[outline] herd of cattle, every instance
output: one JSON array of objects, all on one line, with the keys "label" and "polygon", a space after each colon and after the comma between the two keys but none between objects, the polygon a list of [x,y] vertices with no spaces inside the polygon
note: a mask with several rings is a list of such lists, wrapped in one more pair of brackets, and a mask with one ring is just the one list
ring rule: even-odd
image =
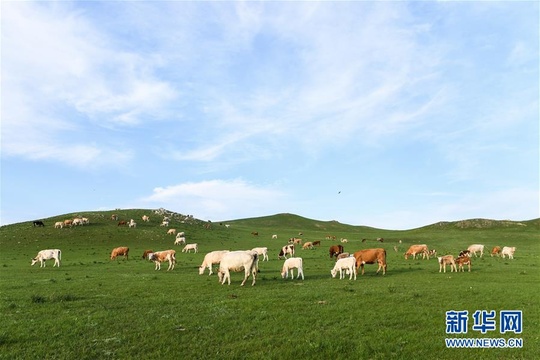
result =
[{"label": "herd of cattle", "polygon": [[[210,276],[213,272],[212,265],[218,265],[218,278],[221,285],[226,282],[230,285],[230,271],[239,272],[244,271],[244,277],[241,286],[252,276],[252,285],[255,285],[257,273],[259,269],[259,260],[268,261],[268,247],[257,247],[250,250],[231,251],[227,250],[218,250],[207,253],[199,267],[199,274],[203,275],[207,268]],[[364,276],[364,264],[378,264],[377,275],[382,269],[382,274],[386,275],[387,265],[385,248],[376,248],[359,250],[351,254],[344,251],[343,244],[329,246],[329,257],[337,259],[330,273],[333,279],[340,273],[339,279],[343,279],[348,274],[350,280],[356,280],[358,271]],[[437,256],[435,250],[429,250],[427,245],[423,244],[411,245],[404,254],[405,259],[420,257],[428,259],[432,256],[436,256],[439,264],[439,272],[446,271],[446,265],[450,266],[452,272],[464,271],[464,266],[468,265],[468,271],[471,272],[471,255],[483,257],[485,245],[474,244],[459,253],[457,257],[450,255]],[[289,239],[289,243],[281,248],[277,258],[285,260],[282,267],[281,274],[282,278],[294,277],[294,269],[298,270],[296,278],[304,278],[303,259],[295,256],[295,245],[302,246],[303,250],[322,245],[320,241],[306,242],[302,245],[302,239],[293,237]],[[168,262],[167,272],[173,270],[176,264],[176,250],[171,249],[162,251],[145,250],[141,258],[154,262],[156,270],[160,270],[162,262]],[[54,266],[60,266],[61,258],[61,249],[46,249],[38,252],[37,256],[31,260],[31,266],[40,261],[40,267],[45,267],[45,260],[54,260]],[[166,235],[176,235],[174,245],[185,244],[182,252],[189,253],[191,249],[197,254],[198,244],[186,244],[185,232],[178,232],[174,229],[169,229]],[[76,218],[55,223],[55,228],[61,228],[89,224],[88,218]],[[495,246],[491,252],[491,256],[499,256],[513,258],[516,247],[503,247]],[[123,257],[127,260],[129,256],[129,247],[116,247],[112,251],[109,259],[114,260],[119,257]],[[130,222],[119,221],[118,226],[125,225],[136,227],[136,222],[132,218]],[[43,221],[34,221],[32,226],[44,226]],[[168,226],[168,221],[164,220],[160,226]],[[150,221],[145,214],[142,221]],[[114,214],[111,220],[119,220]],[[347,239],[341,239],[341,243],[347,243]],[[276,239],[278,235],[272,235],[272,239]],[[383,242],[382,238],[376,240]]]}]

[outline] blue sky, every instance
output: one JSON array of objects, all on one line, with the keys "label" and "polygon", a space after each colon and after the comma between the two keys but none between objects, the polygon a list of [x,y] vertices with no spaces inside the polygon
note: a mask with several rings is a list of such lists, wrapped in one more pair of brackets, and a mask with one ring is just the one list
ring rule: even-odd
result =
[{"label": "blue sky", "polygon": [[1,2],[1,225],[67,213],[120,208],[164,208],[206,220],[218,221],[291,212],[309,218],[391,229],[409,229],[441,221],[481,218],[524,220],[539,218],[539,2],[75,2]]}]

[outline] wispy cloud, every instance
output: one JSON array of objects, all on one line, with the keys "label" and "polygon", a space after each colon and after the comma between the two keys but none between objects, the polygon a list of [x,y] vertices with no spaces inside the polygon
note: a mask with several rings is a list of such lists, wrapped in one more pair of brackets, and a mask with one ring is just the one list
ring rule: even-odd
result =
[{"label": "wispy cloud", "polygon": [[267,210],[274,208],[277,212],[280,207],[280,203],[287,195],[271,186],[263,187],[252,184],[240,179],[232,180],[210,180],[198,182],[191,182],[155,188],[152,194],[142,198],[138,201],[141,205],[155,207],[162,207],[170,209],[190,209],[196,217],[213,220],[222,220],[265,215]]}]

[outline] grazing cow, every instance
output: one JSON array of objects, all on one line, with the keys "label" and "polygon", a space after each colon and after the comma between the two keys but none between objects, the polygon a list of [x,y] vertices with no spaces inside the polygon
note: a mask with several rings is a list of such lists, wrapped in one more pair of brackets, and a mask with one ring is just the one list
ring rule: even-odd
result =
[{"label": "grazing cow", "polygon": [[147,259],[149,254],[153,253],[153,250],[146,250],[143,252],[142,259]]},{"label": "grazing cow", "polygon": [[176,235],[176,229],[172,228],[167,231],[167,235]]},{"label": "grazing cow", "polygon": [[416,259],[416,255],[422,254],[422,256],[423,260],[427,255],[428,260],[429,258],[429,251],[427,245],[423,244],[419,245],[411,245],[405,254],[405,259],[408,259],[408,256],[413,256],[413,259]]},{"label": "grazing cow", "polygon": [[428,255],[432,257],[435,257],[437,252],[435,249],[430,250],[428,251]]},{"label": "grazing cow", "polygon": [[340,254],[339,254],[336,259],[337,260],[344,258],[350,257],[351,256],[349,252],[344,252]]},{"label": "grazing cow", "polygon": [[191,243],[193,244],[188,244],[182,249],[182,253],[183,252],[189,253],[191,251],[189,250],[194,250],[195,253],[199,252],[198,251],[198,247],[197,243]]},{"label": "grazing cow", "polygon": [[45,267],[45,261],[50,259],[54,259],[54,262],[53,267],[57,265],[59,267],[60,267],[61,255],[61,250],[57,249],[48,249],[46,250],[42,250],[38,252],[37,256],[32,259],[31,262],[31,266],[32,266],[39,261],[40,263],[40,267]]},{"label": "grazing cow", "polygon": [[288,279],[289,272],[290,270],[291,279],[295,278],[294,277],[294,270],[296,267],[297,271],[297,279],[301,276],[303,281],[304,279],[303,266],[303,259],[299,257],[292,257],[290,258],[285,260],[281,273],[282,278]]},{"label": "grazing cow", "polygon": [[160,225],[161,226],[163,226],[168,227],[169,225],[169,221],[165,220],[164,219]]},{"label": "grazing cow", "polygon": [[83,224],[83,222],[81,218],[74,218],[72,222],[72,225],[75,226],[82,226]]},{"label": "grazing cow", "polygon": [[302,244],[302,239],[294,237],[293,237],[289,239],[288,243],[297,244]]},{"label": "grazing cow", "polygon": [[348,243],[348,239],[344,238],[342,238],[340,239],[341,243]]},{"label": "grazing cow", "polygon": [[500,255],[501,249],[501,247],[500,246],[496,246],[492,249],[491,256],[492,258],[495,255]]},{"label": "grazing cow", "polygon": [[124,256],[125,259],[128,260],[129,247],[117,247],[112,250],[110,258],[112,260],[116,259],[119,256]]},{"label": "grazing cow", "polygon": [[455,271],[457,272],[456,264],[455,263],[454,256],[452,255],[444,255],[446,256],[442,256],[438,257],[439,267],[439,271],[440,273],[444,267],[444,273],[446,273],[446,265],[450,265],[451,271],[451,272]]},{"label": "grazing cow", "polygon": [[381,242],[381,243],[385,241],[384,240],[381,236],[380,238],[377,238],[376,241]]},{"label": "grazing cow", "polygon": [[136,228],[136,224],[137,225],[135,221],[132,219],[131,219],[128,225],[130,229],[131,228]]},{"label": "grazing cow", "polygon": [[230,286],[230,271],[239,272],[243,270],[244,272],[244,278],[241,284],[243,287],[251,273],[253,277],[252,286],[255,285],[258,266],[258,254],[253,251],[235,251],[224,254],[221,260],[218,272],[218,280],[223,285],[227,280]]},{"label": "grazing cow", "polygon": [[210,276],[213,272],[212,271],[212,265],[220,263],[224,255],[230,251],[228,250],[219,250],[217,251],[213,251],[206,254],[200,267],[199,268],[199,273],[200,275],[204,274],[205,269],[208,268]]},{"label": "grazing cow", "polygon": [[183,232],[179,232],[176,234],[176,238],[183,237],[185,236],[185,232],[181,231]]},{"label": "grazing cow", "polygon": [[475,257],[477,256],[476,252],[480,252],[480,257],[483,257],[484,245],[478,244],[472,244],[474,245],[470,245],[467,250],[471,253],[475,255]]},{"label": "grazing cow", "polygon": [[329,252],[330,258],[333,258],[335,255],[336,257],[340,254],[344,252],[343,247],[342,245],[332,245],[331,247],[330,245]]},{"label": "grazing cow", "polygon": [[117,225],[118,226],[123,226],[127,225],[127,222],[125,221],[119,221]]},{"label": "grazing cow", "polygon": [[287,255],[294,256],[295,252],[295,249],[293,244],[289,244],[282,247],[278,256],[278,259],[281,259],[282,255],[285,258],[287,258]]},{"label": "grazing cow", "polygon": [[251,235],[256,236],[260,235],[257,233],[259,232],[251,232]]},{"label": "grazing cow", "polygon": [[259,259],[262,255],[263,258],[263,262],[264,260],[268,261],[269,260],[267,252],[269,252],[268,251],[267,247],[256,247],[251,250],[254,251],[259,255]]},{"label": "grazing cow", "polygon": [[159,251],[154,253],[149,254],[149,260],[154,262],[155,264],[155,270],[160,270],[161,268],[161,262],[168,261],[169,265],[167,271],[173,270],[176,263],[176,256],[175,258],[176,251],[174,250],[167,250],[163,251]]},{"label": "grazing cow", "polygon": [[149,222],[150,220],[149,216],[145,215],[143,215],[142,218],[143,222]]},{"label": "grazing cow", "polygon": [[39,226],[37,227],[43,227],[45,226],[43,222],[44,221],[38,220],[37,221],[33,221],[33,227]]},{"label": "grazing cow", "polygon": [[179,245],[183,243],[184,244],[186,244],[186,238],[184,237],[177,237],[175,240],[174,244],[177,245]]},{"label": "grazing cow", "polygon": [[384,276],[387,270],[386,255],[386,250],[382,248],[375,248],[371,249],[360,250],[354,253],[353,255],[356,260],[356,270],[358,273],[358,269],[361,268],[361,274],[364,275],[364,264],[373,264],[378,263],[377,275],[382,268],[383,274]]},{"label": "grazing cow", "polygon": [[464,251],[460,251],[459,256],[460,257],[461,257],[465,256],[470,257],[471,254],[469,250],[462,250]]},{"label": "grazing cow", "polygon": [[321,245],[321,241],[314,241],[313,244],[313,246],[320,246]]},{"label": "grazing cow", "polygon": [[64,220],[64,227],[69,227],[67,226],[71,227],[73,222],[71,219],[66,219],[68,220]]},{"label": "grazing cow", "polygon": [[63,228],[64,224],[63,222],[55,222],[55,228]]},{"label": "grazing cow", "polygon": [[513,259],[514,257],[514,253],[516,249],[516,247],[506,247],[506,246],[502,248],[501,253],[502,258],[505,258],[505,255],[507,255],[509,259]]},{"label": "grazing cow", "polygon": [[84,217],[80,220],[82,220],[82,224],[85,225],[89,224],[89,219]]},{"label": "grazing cow", "polygon": [[457,263],[458,269],[464,272],[463,265],[468,265],[468,270],[470,273],[471,269],[471,260],[470,256],[460,256],[456,259],[455,260],[456,265]]},{"label": "grazing cow", "polygon": [[302,249],[313,249],[313,243],[311,242],[305,242],[302,247]]},{"label": "grazing cow", "polygon": [[353,280],[352,279],[356,280],[357,276],[355,275],[357,275],[355,267],[356,261],[355,257],[348,257],[344,258],[338,259],[334,267],[331,271],[332,278],[336,277],[338,270],[340,274],[340,279],[344,279],[345,275],[343,271],[344,270],[348,271],[349,275],[349,280]]},{"label": "grazing cow", "polygon": [[228,228],[230,227],[230,224],[225,224],[225,227]]},{"label": "grazing cow", "polygon": [[278,238],[277,234],[273,234],[272,237],[272,239],[277,239]]}]

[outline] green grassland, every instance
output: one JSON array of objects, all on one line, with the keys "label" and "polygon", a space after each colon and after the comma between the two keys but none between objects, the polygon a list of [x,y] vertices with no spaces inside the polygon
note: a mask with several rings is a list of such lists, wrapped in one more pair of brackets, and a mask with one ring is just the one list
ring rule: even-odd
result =
[{"label": "green grassland", "polygon": [[[117,210],[121,220],[137,220],[137,228],[120,227],[109,218],[113,212],[85,212],[77,213],[90,219],[90,225],[55,230],[53,222],[71,218],[77,214],[66,214],[44,220],[45,228],[32,227],[32,221],[0,227],[0,308],[2,315],[0,330],[0,359],[158,359],[169,358],[192,359],[514,359],[538,359],[540,352],[539,249],[540,219],[517,223],[483,220],[441,223],[406,231],[393,231],[312,220],[289,214],[213,223],[192,219],[182,223],[183,217],[173,217],[170,227],[186,233],[187,243],[199,243],[199,253],[181,253],[181,246],[173,245],[174,236],[166,234],[167,229],[159,226],[162,218],[149,210]],[[270,261],[260,261],[256,286],[239,287],[243,274],[233,272],[231,285],[219,285],[216,275],[198,275],[198,268],[206,252],[223,249],[240,250],[268,246]],[[523,310],[523,334],[471,331],[471,317],[467,334],[447,336],[445,312],[452,310],[497,310]],[[441,254],[455,254],[474,243],[485,244],[489,252],[493,246],[515,246],[517,250],[513,260],[487,256],[473,259],[472,273],[439,273],[437,260],[404,259],[403,254],[410,244],[424,243]],[[365,248],[384,247],[387,251],[388,273],[384,276],[375,274],[377,265],[366,265],[366,273],[355,281],[332,279],[329,272],[335,262],[329,258],[328,247],[336,242],[324,239],[327,234],[346,239],[345,251],[352,252]],[[294,235],[306,241],[322,240],[322,247],[311,250],[297,249],[297,255],[304,259],[305,280],[283,280],[279,273],[284,260],[277,260],[278,251]],[[448,337],[523,339],[523,347],[518,349],[446,349],[444,339]],[[177,249],[177,265],[173,271],[154,271],[154,264],[140,258],[145,249],[164,250]],[[49,260],[46,267],[30,266],[30,260],[40,249],[61,248],[63,265],[57,269]],[[130,260],[109,260],[111,248],[126,245],[130,248]],[[143,213],[151,216],[149,224],[141,221]]]}]

